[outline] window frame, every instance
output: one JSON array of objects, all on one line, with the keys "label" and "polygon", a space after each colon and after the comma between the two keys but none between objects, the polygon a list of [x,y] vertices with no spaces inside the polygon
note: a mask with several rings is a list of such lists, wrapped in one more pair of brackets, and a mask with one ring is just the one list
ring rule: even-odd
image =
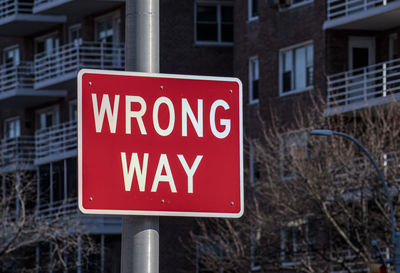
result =
[{"label": "window frame", "polygon": [[[251,21],[255,21],[259,19],[259,4],[259,0],[248,0],[248,20]],[[254,17],[253,15],[253,6],[255,1],[258,1],[257,4],[257,13]]]},{"label": "window frame", "polygon": [[[291,221],[281,225],[280,235],[281,247],[280,259],[282,267],[291,267],[302,263],[300,259],[297,259],[297,254],[301,252],[298,250],[300,246],[308,248],[313,246],[315,242],[310,238],[310,216],[306,217],[297,220]],[[287,230],[291,233],[292,242],[291,242],[293,254],[292,260],[290,262],[285,252],[287,241]],[[303,229],[304,227],[304,232],[303,236],[306,243],[304,244],[296,238],[297,231]]]},{"label": "window frame", "polygon": [[[398,40],[399,38],[398,33],[391,33],[389,36],[389,60],[394,60],[399,58],[400,56],[397,56],[396,58],[396,54],[399,55],[400,55],[399,41]],[[395,48],[393,42],[396,41],[397,41],[397,48]]]},{"label": "window frame", "polygon": [[289,0],[290,2],[290,4],[288,6],[284,7],[280,6],[279,9],[279,11],[283,11],[292,9],[300,7],[305,5],[310,4],[314,2],[314,0],[303,0],[302,2],[298,3],[293,3],[294,0]]},{"label": "window frame", "polygon": [[[46,56],[53,53],[58,52],[61,46],[60,39],[60,35],[58,31],[54,31],[41,36],[36,37],[34,40],[34,55],[42,55]],[[52,52],[47,52],[47,51],[46,47],[45,50],[42,52],[38,52],[38,43],[41,42],[45,42],[48,38],[52,38],[53,40],[53,47],[51,51]]]},{"label": "window frame", "polygon": [[[60,124],[60,110],[58,105],[53,105],[55,106],[51,106],[39,109],[35,112],[35,118],[36,124],[35,128],[36,130],[40,130],[47,129],[56,125]],[[40,126],[40,115],[44,113],[49,113],[51,112],[53,116],[53,123],[51,126],[42,128]]]},{"label": "window frame", "polygon": [[256,140],[253,140],[249,142],[249,177],[250,185],[253,187],[258,186],[260,183],[259,178],[260,180],[260,162],[257,157],[257,153],[255,145]]},{"label": "window frame", "polygon": [[[259,89],[260,71],[260,64],[258,56],[254,56],[250,58],[249,59],[249,104],[254,104],[259,103],[260,87]],[[258,82],[258,94],[257,98],[254,98],[254,81],[257,80]],[[257,65],[257,74],[256,76],[254,72],[253,65],[255,62]]]},{"label": "window frame", "polygon": [[250,231],[250,271],[253,272],[257,272],[261,271],[262,267],[260,263],[257,260],[257,249],[259,249],[261,245],[260,243],[261,235],[261,229],[257,228],[253,225],[252,224]]},{"label": "window frame", "polygon": [[69,120],[72,121],[77,121],[77,100],[75,99],[70,101],[69,102]]},{"label": "window frame", "polygon": [[[223,46],[232,46],[234,45],[234,41],[230,42],[226,42],[222,41],[222,23],[221,8],[222,6],[234,8],[233,4],[228,2],[218,1],[195,1],[194,4],[194,41],[195,45],[200,45]],[[198,40],[197,36],[197,13],[198,5],[214,7],[218,8],[217,9],[217,34],[217,40],[215,41],[206,41]],[[232,22],[232,27],[233,25],[234,21],[233,19]],[[232,16],[233,18],[233,13]]]},{"label": "window frame", "polygon": [[6,47],[2,50],[2,54],[3,62],[1,63],[8,65],[11,63],[7,62],[6,63],[7,56],[6,58],[7,53],[12,51],[17,50],[18,54],[18,58],[17,63],[14,63],[14,60],[12,64],[14,66],[18,66],[21,62],[21,53],[19,44],[14,44],[14,45]]},{"label": "window frame", "polygon": [[[3,133],[3,138],[6,139],[13,139],[17,138],[21,136],[21,120],[19,116],[14,116],[9,118],[8,118],[4,120],[3,125],[4,130]],[[11,122],[18,122],[18,130],[16,131],[17,133],[15,136],[11,137],[8,136],[7,124]]]},{"label": "window frame", "polygon": [[[72,43],[76,46],[79,46],[83,44],[82,29],[82,24],[78,23],[79,24],[76,24],[69,26],[68,31],[68,41],[71,45]],[[80,36],[78,40],[77,38],[77,43],[75,43],[75,39],[74,41],[72,37],[72,32],[74,32],[75,31],[80,31]]]},{"label": "window frame", "polygon": [[[279,96],[281,97],[289,95],[303,92],[308,91],[314,89],[314,59],[315,53],[313,40],[310,40],[280,49],[279,52]],[[298,88],[292,86],[295,85],[296,70],[295,69],[296,65],[295,60],[295,55],[294,53],[296,49],[304,48],[307,54],[307,48],[308,46],[312,46],[312,70],[313,68],[312,77],[312,84],[307,86],[307,55],[306,55],[305,59],[306,59],[304,70],[306,86]],[[291,89],[287,91],[283,91],[283,85],[284,53],[292,51],[292,67],[291,82],[292,84]]]},{"label": "window frame", "polygon": [[121,14],[120,10],[116,10],[109,13],[99,16],[94,19],[94,41],[101,43],[108,43],[106,42],[100,41],[102,40],[98,37],[99,31],[99,24],[100,22],[104,22],[108,20],[111,20],[112,26],[113,31],[114,31],[113,35],[113,39],[112,43],[113,45],[117,45],[121,43],[122,32],[121,25]]},{"label": "window frame", "polygon": [[[224,251],[218,244],[219,243],[212,243],[208,241],[203,242],[199,239],[195,241],[196,252],[195,265],[195,273],[199,273],[203,272],[201,260],[202,256],[205,256],[209,254],[207,253],[211,253],[214,255],[218,255],[221,259],[225,256]],[[218,272],[223,272],[223,269],[221,265]]]},{"label": "window frame", "polygon": [[[285,157],[286,153],[285,148],[289,146],[287,143],[288,138],[293,135],[299,135],[295,137],[298,139],[296,140],[303,140],[303,143],[297,143],[296,142],[296,146],[301,144],[301,148],[304,149],[304,159],[307,159],[309,151],[308,146],[308,139],[307,130],[298,130],[296,131],[291,131],[281,135],[280,148],[280,176],[282,180],[287,180],[295,178],[295,174],[285,175]],[[292,154],[293,150],[291,148],[290,150],[290,156],[294,156]]]}]

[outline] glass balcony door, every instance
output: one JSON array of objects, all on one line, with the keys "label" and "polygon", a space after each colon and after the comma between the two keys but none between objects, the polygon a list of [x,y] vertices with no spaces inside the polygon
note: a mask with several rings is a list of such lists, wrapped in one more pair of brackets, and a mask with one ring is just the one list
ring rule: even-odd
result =
[{"label": "glass balcony door", "polygon": [[95,30],[95,40],[101,43],[102,47],[102,52],[101,54],[104,61],[104,66],[116,66],[120,65],[121,59],[119,56],[123,53],[120,52],[119,45],[121,37],[121,21],[119,12],[115,12],[110,14],[100,17],[96,19]]}]

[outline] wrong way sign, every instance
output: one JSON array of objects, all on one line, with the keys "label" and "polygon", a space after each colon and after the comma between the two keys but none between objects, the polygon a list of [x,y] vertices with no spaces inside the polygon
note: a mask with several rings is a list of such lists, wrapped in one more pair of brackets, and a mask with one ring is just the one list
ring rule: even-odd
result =
[{"label": "wrong way sign", "polygon": [[240,217],[244,211],[243,170],[242,86],[240,80],[232,78],[144,73],[84,69],[78,73],[78,196],[80,209],[83,213],[104,214],[176,216]]}]

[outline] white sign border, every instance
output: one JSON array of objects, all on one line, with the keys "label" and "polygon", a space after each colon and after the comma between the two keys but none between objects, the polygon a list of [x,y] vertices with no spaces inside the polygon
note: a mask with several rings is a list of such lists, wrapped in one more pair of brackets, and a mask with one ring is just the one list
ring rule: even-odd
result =
[{"label": "white sign border", "polygon": [[[191,217],[208,217],[231,218],[240,218],[244,212],[244,188],[243,165],[243,94],[242,83],[239,78],[229,77],[201,76],[193,75],[154,73],[135,72],[125,71],[107,70],[89,69],[82,69],[78,72],[77,79],[77,101],[78,123],[78,204],[80,211],[85,214],[127,215],[148,216],[168,216]],[[82,184],[82,115],[82,78],[85,73],[96,74],[128,76],[135,76],[161,78],[189,79],[194,80],[220,81],[235,82],[239,85],[239,138],[240,169],[240,211],[236,213],[195,212],[167,211],[128,210],[112,210],[86,209],[83,207]]]}]

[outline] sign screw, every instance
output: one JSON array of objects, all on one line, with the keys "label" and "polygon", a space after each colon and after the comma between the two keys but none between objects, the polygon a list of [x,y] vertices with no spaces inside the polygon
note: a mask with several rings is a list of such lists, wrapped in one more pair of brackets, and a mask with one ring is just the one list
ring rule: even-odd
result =
[{"label": "sign screw", "polygon": [[160,86],[160,90],[163,90],[164,87],[162,86]]},{"label": "sign screw", "polygon": [[234,204],[234,202],[231,202],[231,206],[235,205]]},{"label": "sign screw", "polygon": [[92,84],[92,82],[89,82],[89,86],[93,85]]},{"label": "sign screw", "polygon": [[93,201],[93,197],[90,197],[89,200],[92,201]]},{"label": "sign screw", "polygon": [[162,202],[164,205],[165,201],[166,200],[161,200],[161,204]]},{"label": "sign screw", "polygon": [[232,93],[234,91],[230,90],[229,89],[229,93]]}]

